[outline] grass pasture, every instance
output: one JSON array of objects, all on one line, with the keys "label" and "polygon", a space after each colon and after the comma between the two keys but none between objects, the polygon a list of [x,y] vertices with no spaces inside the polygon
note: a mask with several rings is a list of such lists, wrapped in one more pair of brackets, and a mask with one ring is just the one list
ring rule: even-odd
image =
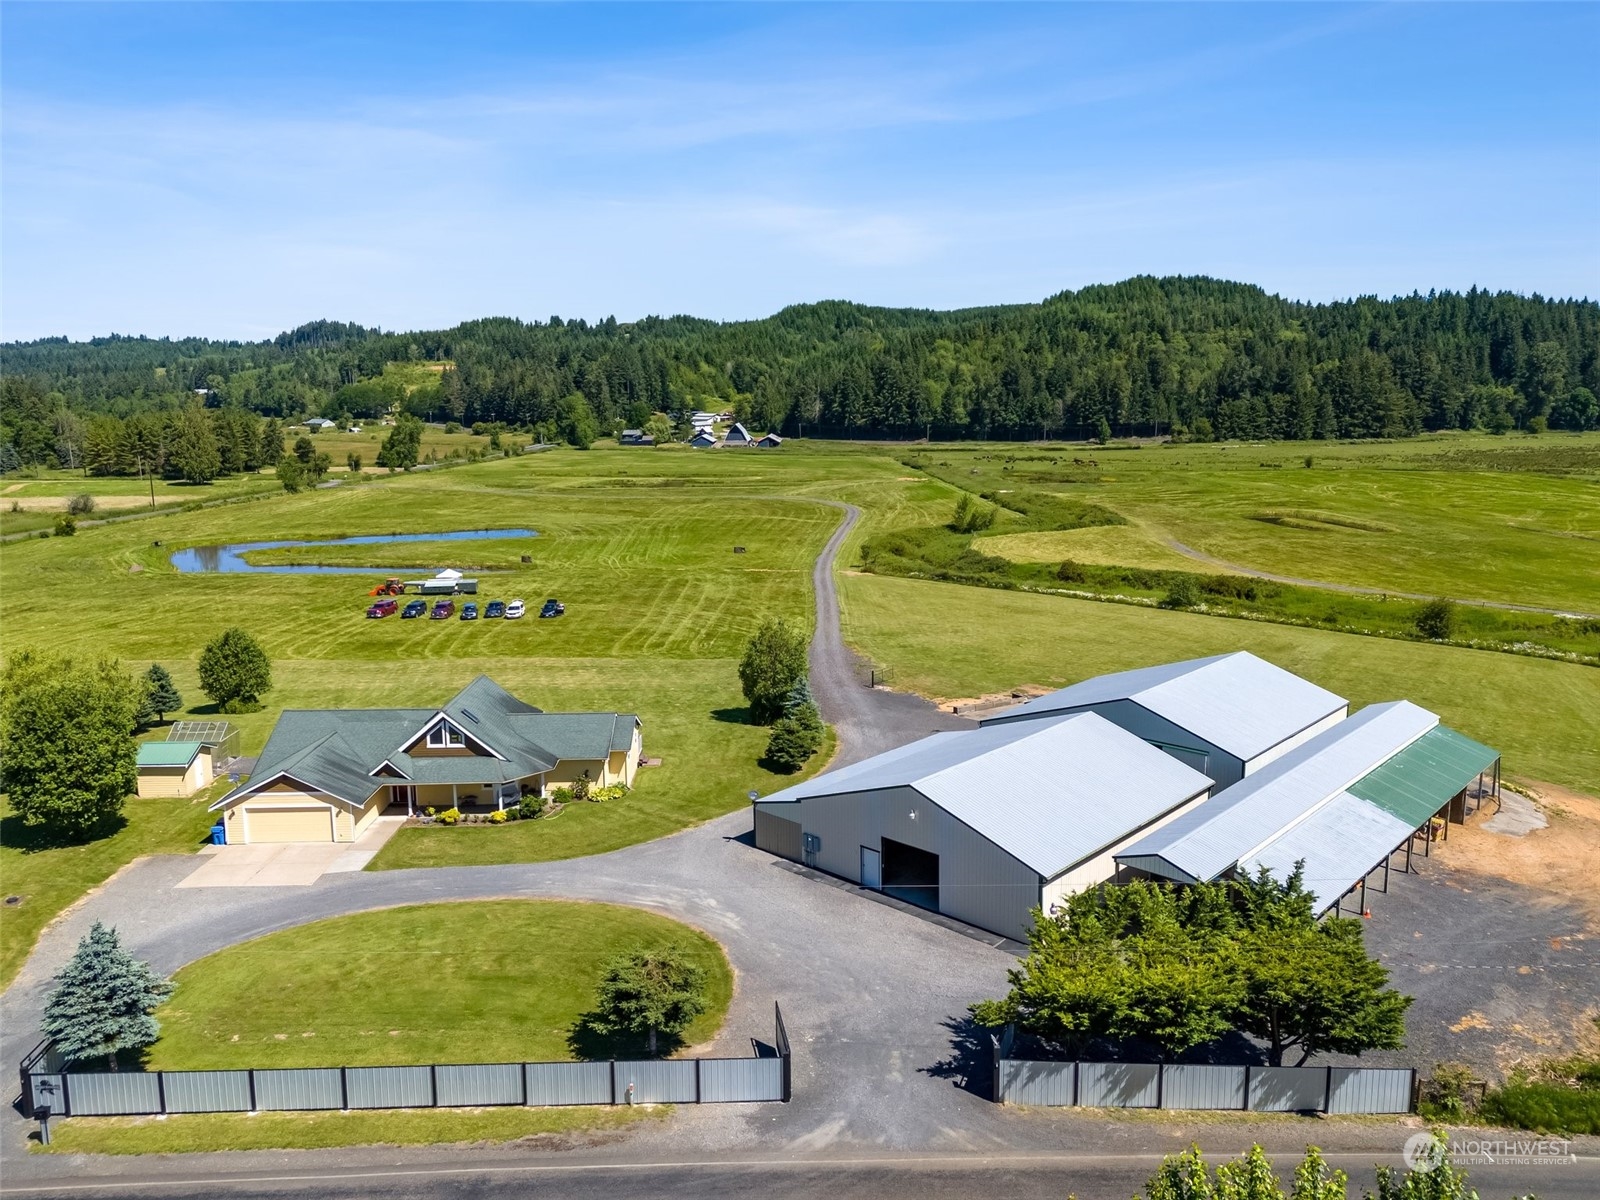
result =
[{"label": "grass pasture", "polygon": [[1600,795],[1600,671],[1593,667],[1424,643],[1395,641],[1264,623],[918,580],[851,574],[840,581],[846,641],[895,672],[896,687],[934,697],[971,697],[1029,684],[1053,689],[1099,674],[1194,657],[1246,649],[1350,699],[1352,707],[1404,697],[1439,713],[1443,721],[1503,752],[1505,772]]},{"label": "grass pasture", "polygon": [[[998,494],[1022,487],[1104,506],[1128,521],[1124,537],[1116,526],[1094,531],[1088,561],[1133,566],[1171,565],[1168,542],[1175,541],[1225,562],[1304,580],[1600,613],[1600,434],[1564,435],[1535,439],[1464,435],[1375,444],[1237,444],[1094,448],[936,446],[903,455],[934,477],[971,491]],[[1014,542],[992,552],[1014,558],[1021,547]],[[977,548],[1006,532],[1004,518]]]},{"label": "grass pasture", "polygon": [[618,954],[643,949],[674,949],[705,971],[708,1007],[685,1034],[684,1046],[709,1041],[720,1027],[732,995],[732,972],[716,941],[662,915],[614,905],[546,900],[495,900],[406,906],[327,919],[241,943],[185,966],[174,977],[178,989],[157,1014],[163,1034],[147,1055],[149,1070],[188,1070],[539,1061],[628,1055],[641,1047],[573,1039],[575,1027],[590,1008],[605,963]]},{"label": "grass pasture", "polygon": [[[864,540],[948,521],[959,486],[991,491],[1020,486],[1108,508],[1128,523],[1020,534],[1002,522],[976,540],[984,554],[1175,570],[1166,537],[1264,570],[1362,584],[1600,611],[1600,436],[1539,438],[1472,436],[1365,445],[1183,446],[1120,450],[1078,446],[883,446],[789,442],[781,451],[567,448],[289,496],[264,475],[262,499],[84,528],[72,539],[29,539],[0,546],[0,642],[7,651],[35,644],[75,655],[115,654],[137,671],[156,661],[171,669],[191,715],[210,715],[195,674],[202,645],[231,624],[256,634],[275,664],[265,711],[237,716],[246,755],[258,752],[282,708],[434,704],[483,672],[544,709],[621,709],[642,715],[646,753],[664,758],[622,802],[570,806],[557,818],[498,828],[402,829],[375,867],[542,860],[593,853],[678,831],[791,781],[759,768],[767,731],[743,724],[736,665],[747,638],[768,615],[811,622],[810,566],[841,514],[821,500],[855,502],[863,516],[840,563],[855,564]],[[849,639],[878,662],[898,668],[898,685],[942,697],[972,696],[1027,683],[1058,685],[1104,671],[1238,648],[1250,648],[1359,702],[1405,695],[1506,753],[1508,771],[1595,793],[1599,788],[1600,675],[1592,667],[1313,629],[892,578],[847,576],[841,584]],[[26,899],[0,911],[0,981],[9,982],[47,920],[136,855],[192,848],[210,823],[201,804],[129,800],[125,830],[90,847],[38,848],[10,820],[0,826],[6,892]],[[179,575],[168,562],[175,549],[229,542],[525,526],[536,539],[267,552],[263,559],[372,566],[355,576]],[[365,621],[368,588],[406,567],[478,570],[480,600],[560,596],[569,614],[558,621]],[[140,481],[89,480],[90,488],[130,489]],[[70,495],[78,478],[51,483]]]}]

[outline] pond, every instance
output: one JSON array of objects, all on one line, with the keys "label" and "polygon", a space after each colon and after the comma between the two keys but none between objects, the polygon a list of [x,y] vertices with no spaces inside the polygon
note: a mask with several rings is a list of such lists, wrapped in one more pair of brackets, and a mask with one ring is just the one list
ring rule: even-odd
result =
[{"label": "pond", "polygon": [[170,556],[171,563],[179,572],[262,573],[285,574],[370,574],[375,570],[431,570],[426,567],[389,567],[333,566],[302,564],[257,565],[245,560],[244,555],[249,552],[285,548],[489,540],[537,537],[536,531],[525,529],[476,530],[405,534],[369,535],[323,540],[277,540],[194,547],[178,551]]}]

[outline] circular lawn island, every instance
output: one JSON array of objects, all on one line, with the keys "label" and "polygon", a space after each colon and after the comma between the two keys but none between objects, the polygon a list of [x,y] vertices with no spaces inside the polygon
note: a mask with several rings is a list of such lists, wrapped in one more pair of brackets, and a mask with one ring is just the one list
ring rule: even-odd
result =
[{"label": "circular lawn island", "polygon": [[721,1026],[732,992],[732,973],[720,945],[705,934],[666,917],[618,905],[554,900],[494,900],[413,905],[322,920],[254,939],[195,961],[175,973],[176,991],[157,1014],[162,1035],[148,1056],[149,1069],[182,1070],[548,1061],[636,1053],[639,1047],[607,1044],[574,1032],[595,1003],[596,987],[609,960],[640,950],[673,950],[704,971],[707,1007],[683,1035],[685,1046],[708,1042]]}]

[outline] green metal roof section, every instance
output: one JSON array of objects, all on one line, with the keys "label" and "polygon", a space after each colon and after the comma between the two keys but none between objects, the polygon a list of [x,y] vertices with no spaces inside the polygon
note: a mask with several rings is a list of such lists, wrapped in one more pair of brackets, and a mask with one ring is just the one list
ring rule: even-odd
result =
[{"label": "green metal roof section", "polygon": [[1500,753],[1440,724],[1346,789],[1350,793],[1418,827],[1498,760]]},{"label": "green metal roof section", "polygon": [[137,755],[137,767],[187,767],[202,750],[202,742],[168,742],[144,742],[139,744]]}]

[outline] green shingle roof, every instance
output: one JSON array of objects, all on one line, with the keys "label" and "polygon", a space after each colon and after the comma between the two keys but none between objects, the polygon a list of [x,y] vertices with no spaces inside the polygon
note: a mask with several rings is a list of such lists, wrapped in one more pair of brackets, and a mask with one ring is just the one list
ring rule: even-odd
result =
[{"label": "green shingle roof", "polygon": [[[548,771],[563,759],[604,759],[612,751],[629,749],[638,720],[632,713],[547,713],[514,697],[485,676],[480,676],[439,709],[417,708],[334,710],[286,710],[280,717],[256,765],[251,783],[230,793],[213,807],[221,808],[252,788],[282,774],[359,808],[385,780],[375,775],[386,762],[412,782],[475,785],[509,782]],[[502,755],[410,756],[400,748],[422,734],[440,711],[472,739]]]},{"label": "green shingle roof", "polygon": [[137,752],[137,767],[186,767],[192,762],[202,749],[202,743],[198,742],[144,742],[139,744]]},{"label": "green shingle roof", "polygon": [[1345,790],[1417,828],[1497,761],[1499,753],[1442,724],[1429,731]]}]

